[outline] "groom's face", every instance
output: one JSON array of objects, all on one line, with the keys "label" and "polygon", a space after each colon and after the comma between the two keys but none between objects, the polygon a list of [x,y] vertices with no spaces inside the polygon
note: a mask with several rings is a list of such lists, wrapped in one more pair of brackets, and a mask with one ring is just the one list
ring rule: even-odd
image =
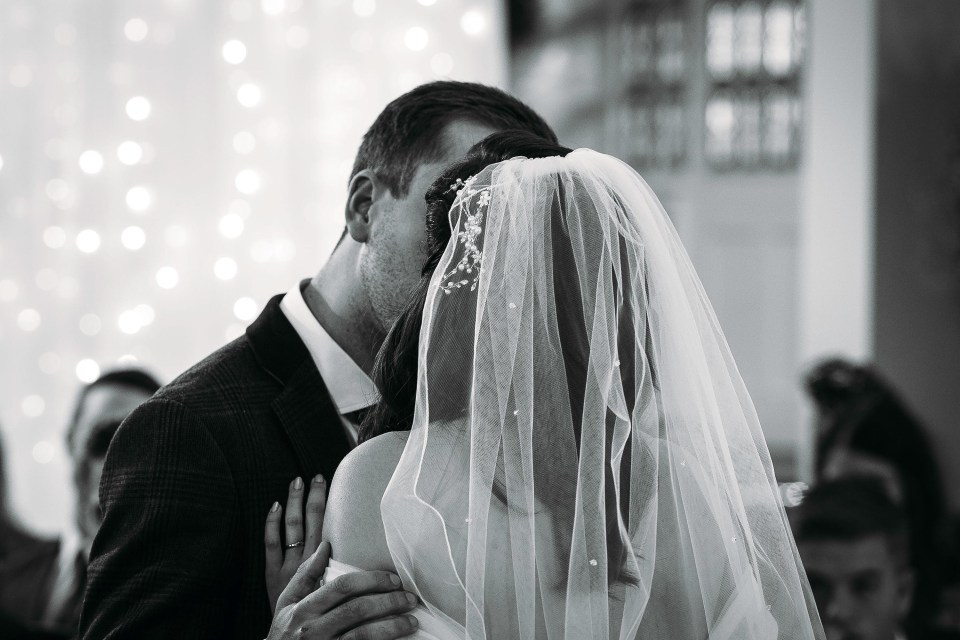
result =
[{"label": "groom's face", "polygon": [[370,237],[364,248],[365,254],[360,264],[361,277],[378,323],[384,332],[390,327],[412,294],[418,281],[426,257],[425,226],[426,210],[425,193],[445,167],[463,157],[475,143],[496,131],[492,128],[466,121],[457,121],[447,126],[443,133],[445,141],[445,154],[440,160],[420,165],[413,177],[407,195],[397,198],[386,192],[373,206],[376,211]]}]

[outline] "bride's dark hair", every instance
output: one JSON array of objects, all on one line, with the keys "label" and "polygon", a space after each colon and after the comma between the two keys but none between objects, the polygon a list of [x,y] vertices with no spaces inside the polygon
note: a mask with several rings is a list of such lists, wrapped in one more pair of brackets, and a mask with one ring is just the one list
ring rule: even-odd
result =
[{"label": "bride's dark hair", "polygon": [[360,443],[388,431],[409,431],[412,426],[416,397],[418,346],[423,310],[431,278],[450,240],[449,213],[457,192],[449,187],[459,180],[465,180],[490,165],[516,157],[536,158],[563,157],[573,150],[522,130],[508,130],[492,134],[474,145],[464,158],[445,169],[427,191],[426,236],[427,258],[414,294],[388,333],[378,354],[373,371],[373,379],[381,395],[381,401],[368,413],[359,430]]}]

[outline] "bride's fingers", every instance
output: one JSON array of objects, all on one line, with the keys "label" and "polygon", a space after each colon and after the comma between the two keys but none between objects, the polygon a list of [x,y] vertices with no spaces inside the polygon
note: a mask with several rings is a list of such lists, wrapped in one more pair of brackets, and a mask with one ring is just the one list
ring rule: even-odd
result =
[{"label": "bride's fingers", "polygon": [[[304,540],[303,523],[303,495],[304,487],[302,479],[298,477],[290,485],[284,517],[285,531],[285,554],[284,561],[299,564],[302,557],[302,548]],[[291,547],[292,543],[299,545]]]},{"label": "bride's fingers", "polygon": [[312,480],[306,503],[305,516],[306,523],[305,544],[303,551],[304,556],[311,554],[317,549],[320,543],[326,502],[326,488],[324,479],[322,475],[317,475]]},{"label": "bride's fingers", "polygon": [[300,565],[293,577],[281,593],[277,606],[277,610],[301,601],[314,591],[321,582],[330,558],[331,548],[329,542],[323,542],[319,547],[316,552]]},{"label": "bride's fingers", "polygon": [[274,502],[266,518],[264,540],[265,544],[266,562],[266,569],[269,574],[276,574],[282,565],[283,561],[283,553],[280,534],[280,523],[282,516],[279,502]]}]

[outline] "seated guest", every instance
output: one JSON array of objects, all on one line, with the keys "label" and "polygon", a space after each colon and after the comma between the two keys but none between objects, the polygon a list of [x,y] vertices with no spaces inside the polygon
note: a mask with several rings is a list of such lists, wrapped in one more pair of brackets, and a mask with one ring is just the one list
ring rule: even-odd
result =
[{"label": "seated guest", "polygon": [[910,563],[908,526],[905,512],[892,501],[875,478],[849,478],[821,484],[809,491],[800,506],[791,510],[790,517],[796,541],[819,611],[828,640],[920,640],[905,633],[903,628],[912,607],[914,591],[914,571]]},{"label": "seated guest", "polygon": [[98,489],[104,461],[109,444],[124,418],[156,391],[160,385],[152,376],[138,369],[122,369],[109,372],[81,389],[66,436],[66,445],[74,467],[73,477],[76,491],[75,526],[41,550],[31,562],[20,567],[18,592],[27,623],[72,636],[76,635],[85,584],[86,567],[90,546],[101,522]]}]

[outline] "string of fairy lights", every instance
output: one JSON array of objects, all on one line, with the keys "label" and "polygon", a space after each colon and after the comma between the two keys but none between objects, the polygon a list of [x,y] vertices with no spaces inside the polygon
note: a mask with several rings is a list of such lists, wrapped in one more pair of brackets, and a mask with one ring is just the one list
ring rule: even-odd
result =
[{"label": "string of fairy lights", "polygon": [[419,83],[444,77],[502,85],[506,75],[502,7],[498,0],[231,0],[215,10],[197,0],[97,4],[64,3],[57,9],[22,0],[0,6],[0,98],[8,115],[0,125],[0,337],[4,355],[0,415],[14,509],[36,528],[53,530],[62,525],[68,512],[68,470],[61,439],[77,389],[116,365],[139,364],[167,380],[243,331],[270,297],[315,272],[340,236],[344,189],[360,135],[386,102]]}]

